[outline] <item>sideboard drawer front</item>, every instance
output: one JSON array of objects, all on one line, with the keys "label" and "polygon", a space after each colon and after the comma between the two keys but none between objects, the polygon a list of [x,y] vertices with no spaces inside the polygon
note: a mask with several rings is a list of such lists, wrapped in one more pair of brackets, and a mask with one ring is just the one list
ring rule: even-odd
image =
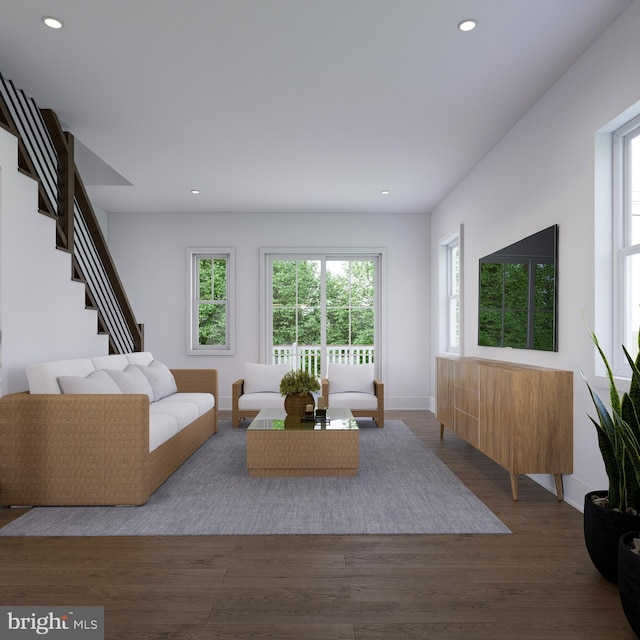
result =
[{"label": "sideboard drawer front", "polygon": [[476,419],[479,419],[479,391],[461,387],[456,385],[454,394],[455,402],[455,408],[471,416]]},{"label": "sideboard drawer front", "polygon": [[457,434],[478,449],[479,443],[479,420],[457,409],[455,411],[455,431]]},{"label": "sideboard drawer front", "polygon": [[479,367],[476,362],[470,361],[457,361],[455,364],[455,384],[459,386],[478,391],[480,386],[479,377]]}]

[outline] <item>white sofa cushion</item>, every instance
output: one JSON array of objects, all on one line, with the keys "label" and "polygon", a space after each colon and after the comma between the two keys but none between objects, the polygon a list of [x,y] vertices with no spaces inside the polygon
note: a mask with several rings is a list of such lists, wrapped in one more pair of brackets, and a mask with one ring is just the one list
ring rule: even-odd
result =
[{"label": "white sofa cushion", "polygon": [[281,364],[271,365],[267,364],[245,363],[243,393],[246,394],[268,392],[275,392],[280,393],[280,382],[283,377],[291,368],[289,364]]},{"label": "white sofa cushion", "polygon": [[147,378],[137,366],[133,365],[129,365],[122,371],[108,369],[104,370],[115,382],[123,394],[146,394],[149,398],[150,402],[154,400],[153,390]]},{"label": "white sofa cushion", "polygon": [[163,401],[154,402],[149,405],[149,411],[150,415],[171,415],[177,420],[178,430],[181,430],[199,417],[199,412],[197,404],[190,402],[174,402],[169,398]]},{"label": "white sofa cushion", "polygon": [[162,414],[154,415],[150,413],[149,420],[149,451],[150,453],[179,432],[177,418],[169,414]]},{"label": "white sofa cushion", "polygon": [[153,396],[156,401],[168,396],[177,392],[177,386],[172,373],[166,365],[154,359],[148,366],[140,365],[130,365],[137,367],[146,377],[150,384],[153,391]]},{"label": "white sofa cushion", "polygon": [[346,408],[352,410],[377,410],[378,406],[378,400],[376,396],[372,394],[357,392],[342,392],[338,393],[329,393],[329,415],[332,408]]},{"label": "white sofa cushion", "polygon": [[374,392],[374,364],[361,364],[353,365],[337,364],[331,363],[328,367],[329,393],[355,392],[373,394]]},{"label": "white sofa cushion", "polygon": [[62,394],[57,378],[61,376],[75,376],[84,378],[94,372],[95,368],[92,362],[89,358],[81,358],[47,362],[34,364],[26,367],[26,372],[30,394]]},{"label": "white sofa cushion", "polygon": [[111,354],[113,355],[100,356],[90,357],[96,371],[104,369],[117,370],[121,371],[125,369],[129,363],[126,357],[120,354]]},{"label": "white sofa cushion", "polygon": [[121,390],[111,376],[104,370],[92,372],[87,377],[71,376],[59,376],[58,381],[59,387],[63,394],[122,394]]},{"label": "white sofa cushion", "polygon": [[154,359],[153,355],[149,352],[131,352],[133,353],[124,354],[129,364],[133,364],[137,365],[148,366]]},{"label": "white sofa cushion", "polygon": [[264,408],[279,408],[284,409],[284,397],[278,392],[262,392],[258,393],[251,393],[241,395],[238,400],[238,410],[246,410],[257,411]]},{"label": "white sofa cushion", "polygon": [[199,412],[199,416],[201,416],[208,411],[214,408],[215,404],[215,399],[213,394],[207,393],[195,392],[181,393],[179,392],[158,401],[162,403],[166,401],[177,402],[189,402],[197,405]]}]

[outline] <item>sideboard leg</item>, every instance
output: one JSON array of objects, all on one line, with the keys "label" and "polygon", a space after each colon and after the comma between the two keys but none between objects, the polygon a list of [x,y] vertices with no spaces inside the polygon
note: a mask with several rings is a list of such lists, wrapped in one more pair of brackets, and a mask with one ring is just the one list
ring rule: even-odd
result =
[{"label": "sideboard leg", "polygon": [[557,495],[557,499],[560,501],[564,500],[563,499],[563,481],[562,474],[554,474],[555,483]]},{"label": "sideboard leg", "polygon": [[442,441],[444,433],[445,425],[441,423],[440,426],[440,438]]},{"label": "sideboard leg", "polygon": [[518,481],[517,474],[511,473],[510,474],[511,488],[513,500],[518,502]]}]

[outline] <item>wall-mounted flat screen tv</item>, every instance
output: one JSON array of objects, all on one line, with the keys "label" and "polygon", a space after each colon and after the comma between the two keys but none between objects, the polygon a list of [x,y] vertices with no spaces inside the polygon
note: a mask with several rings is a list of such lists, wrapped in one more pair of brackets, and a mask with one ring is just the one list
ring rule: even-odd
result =
[{"label": "wall-mounted flat screen tv", "polygon": [[504,347],[550,351],[557,351],[557,282],[558,226],[554,225],[479,260],[479,319],[478,344],[482,346]]}]

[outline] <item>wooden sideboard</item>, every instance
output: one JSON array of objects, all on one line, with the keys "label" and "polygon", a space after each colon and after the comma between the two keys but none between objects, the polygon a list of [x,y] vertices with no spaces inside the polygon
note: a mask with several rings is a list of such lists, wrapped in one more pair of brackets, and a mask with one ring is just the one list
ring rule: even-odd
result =
[{"label": "wooden sideboard", "polygon": [[441,425],[440,437],[443,438],[445,426],[510,472],[513,499],[518,500],[517,474],[554,474],[558,500],[563,500],[562,475],[573,473],[573,372],[477,358],[438,356],[436,360],[437,392],[437,418]]}]

